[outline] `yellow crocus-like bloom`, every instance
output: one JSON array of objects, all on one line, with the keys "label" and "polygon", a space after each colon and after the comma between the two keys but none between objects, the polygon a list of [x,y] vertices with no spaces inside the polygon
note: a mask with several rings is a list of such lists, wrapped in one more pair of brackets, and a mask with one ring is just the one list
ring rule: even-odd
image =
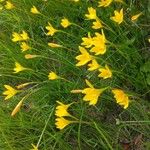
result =
[{"label": "yellow crocus-like bloom", "polygon": [[75,2],[79,2],[79,0],[72,0]]},{"label": "yellow crocus-like bloom", "polygon": [[23,40],[23,39],[20,34],[16,33],[18,32],[13,32],[12,35],[13,38],[12,39],[13,42],[17,42]]},{"label": "yellow crocus-like bloom", "polygon": [[93,44],[93,39],[90,35],[90,33],[88,33],[88,37],[83,37],[82,40],[83,42],[80,44],[82,45],[86,47],[86,48],[90,48]]},{"label": "yellow crocus-like bloom", "polygon": [[89,69],[88,67],[89,72],[90,71],[92,71],[98,69],[100,66],[96,60],[94,58],[90,64],[88,64]]},{"label": "yellow crocus-like bloom", "polygon": [[6,3],[5,8],[9,10],[14,8],[15,7],[10,1],[6,1]]},{"label": "yellow crocus-like bloom", "polygon": [[141,12],[137,14],[132,16],[131,19],[132,21],[136,21],[142,14],[142,12]]},{"label": "yellow crocus-like bloom", "polygon": [[36,7],[34,6],[33,6],[30,11],[31,13],[36,14],[40,14],[40,13]]},{"label": "yellow crocus-like bloom", "polygon": [[129,99],[127,95],[125,94],[123,90],[117,89],[113,89],[112,92],[114,95],[114,97],[119,105],[122,105],[124,108],[125,110],[129,105]]},{"label": "yellow crocus-like bloom", "polygon": [[3,92],[3,95],[6,95],[5,100],[9,99],[18,93],[19,91],[8,85],[4,85],[4,86],[7,90]]},{"label": "yellow crocus-like bloom", "polygon": [[59,48],[64,46],[58,44],[49,42],[48,45],[49,46],[53,48]]},{"label": "yellow crocus-like bloom", "polygon": [[97,19],[96,11],[97,10],[92,7],[88,7],[88,10],[89,14],[85,14],[85,16],[89,19]]},{"label": "yellow crocus-like bloom", "polygon": [[70,23],[69,20],[65,18],[61,20],[61,23],[62,27],[66,28],[71,25],[71,21]]},{"label": "yellow crocus-like bloom", "polygon": [[81,53],[80,55],[76,56],[76,58],[79,62],[75,65],[78,66],[82,66],[86,64],[87,63],[92,60],[92,56],[89,54],[85,48],[79,46],[79,49]]},{"label": "yellow crocus-like bloom", "polygon": [[90,51],[95,53],[95,55],[101,55],[105,54],[106,50],[106,41],[107,41],[104,34],[103,30],[102,29],[102,34],[96,32],[95,35],[97,36],[93,37],[93,44],[94,48],[93,46]]},{"label": "yellow crocus-like bloom", "polygon": [[56,73],[51,71],[48,76],[49,80],[55,80],[60,78]]},{"label": "yellow crocus-like bloom", "polygon": [[101,0],[99,3],[98,7],[105,7],[109,6],[112,2],[114,0]]},{"label": "yellow crocus-like bloom", "polygon": [[94,86],[87,80],[86,79],[86,83],[89,87],[82,90],[82,93],[86,95],[83,97],[84,102],[85,101],[89,101],[89,105],[96,105],[99,97],[101,93],[105,90],[105,88],[99,89],[94,88]]},{"label": "yellow crocus-like bloom", "polygon": [[56,108],[55,115],[58,117],[71,116],[67,111],[68,109],[72,103],[70,104],[64,105],[66,104],[64,104],[59,101],[56,102],[59,104]]},{"label": "yellow crocus-like bloom", "polygon": [[38,146],[37,146],[33,144],[31,144],[33,148],[30,150],[38,150]]},{"label": "yellow crocus-like bloom", "polygon": [[28,50],[31,49],[29,45],[25,42],[22,42],[20,46],[22,51],[23,52]]},{"label": "yellow crocus-like bloom", "polygon": [[116,11],[115,9],[114,14],[114,16],[112,17],[110,17],[110,19],[118,23],[119,24],[121,24],[123,21],[123,7],[120,11]]},{"label": "yellow crocus-like bloom", "polygon": [[16,73],[23,71],[28,69],[22,66],[17,62],[15,62],[15,68],[13,69],[15,74]]},{"label": "yellow crocus-like bloom", "polygon": [[27,32],[23,31],[22,30],[22,34],[19,35],[22,37],[22,40],[29,40],[30,39]]},{"label": "yellow crocus-like bloom", "polygon": [[53,36],[57,31],[58,33],[58,30],[54,28],[53,27],[48,21],[48,26],[46,26],[46,28],[48,31],[49,32],[45,35],[48,35]]},{"label": "yellow crocus-like bloom", "polygon": [[106,65],[105,64],[105,68],[100,68],[99,71],[101,72],[98,76],[98,77],[102,77],[104,79],[111,78],[112,77],[112,73],[108,66]]},{"label": "yellow crocus-like bloom", "polygon": [[68,125],[74,122],[69,120],[68,120],[62,117],[57,118],[55,119],[56,123],[55,121],[56,128],[57,128],[61,130],[67,126]]},{"label": "yellow crocus-like bloom", "polygon": [[101,22],[98,20],[97,20],[93,22],[93,24],[92,28],[95,29],[99,29],[103,27]]}]

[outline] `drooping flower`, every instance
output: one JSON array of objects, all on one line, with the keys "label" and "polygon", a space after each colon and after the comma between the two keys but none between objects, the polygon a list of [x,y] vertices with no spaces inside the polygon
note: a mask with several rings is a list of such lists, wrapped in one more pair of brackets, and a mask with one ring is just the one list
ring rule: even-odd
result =
[{"label": "drooping flower", "polygon": [[101,68],[99,69],[100,73],[98,76],[98,77],[102,77],[104,79],[111,78],[112,77],[112,73],[108,66],[106,65],[105,64],[105,68]]},{"label": "drooping flower", "polygon": [[93,59],[91,55],[89,54],[85,48],[79,46],[79,49],[81,53],[80,55],[76,56],[76,58],[79,62],[75,65],[78,66],[83,66],[84,65]]},{"label": "drooping flower", "polygon": [[97,19],[96,11],[97,10],[92,7],[88,7],[88,10],[89,14],[85,14],[85,15],[89,20],[96,19]]},{"label": "drooping flower", "polygon": [[34,6],[33,6],[30,11],[31,13],[36,14],[40,14],[40,13],[36,7]]},{"label": "drooping flower", "polygon": [[98,7],[105,7],[109,6],[112,2],[114,0],[101,0],[99,3]]},{"label": "drooping flower", "polygon": [[31,54],[26,54],[25,57],[25,59],[32,59],[40,56],[41,55],[37,55],[33,54],[35,55]]},{"label": "drooping flower", "polygon": [[21,36],[21,35],[16,32],[13,32],[12,35],[13,38],[12,39],[13,42],[17,42],[23,40]]},{"label": "drooping flower", "polygon": [[51,71],[48,76],[49,80],[55,80],[60,78],[55,72]]},{"label": "drooping flower", "polygon": [[15,7],[10,1],[6,1],[6,3],[5,8],[9,10],[14,8]]},{"label": "drooping flower", "polygon": [[49,46],[53,48],[59,48],[64,46],[54,43],[50,42],[49,42],[48,45]]},{"label": "drooping flower", "polygon": [[103,27],[102,23],[97,19],[95,19],[97,20],[93,22],[93,24],[92,28],[95,29],[99,29]]},{"label": "drooping flower", "polygon": [[21,65],[17,62],[15,62],[15,68],[13,69],[15,74],[16,73],[29,69],[27,68],[26,68]]},{"label": "drooping flower", "polygon": [[57,118],[55,119],[56,123],[55,121],[56,128],[57,128],[61,130],[67,126],[68,125],[74,122],[69,120],[68,120],[62,117]]},{"label": "drooping flower", "polygon": [[30,150],[38,150],[38,146],[33,144],[31,144],[33,148]]},{"label": "drooping flower", "polygon": [[101,94],[106,88],[97,89],[95,88],[94,87],[87,79],[86,82],[86,83],[89,87],[82,90],[82,93],[86,95],[83,97],[84,102],[85,101],[88,101],[89,103],[89,105],[96,105],[99,97]]},{"label": "drooping flower", "polygon": [[112,92],[114,94],[114,98],[115,98],[117,103],[122,106],[124,107],[125,110],[129,105],[129,99],[127,95],[125,94],[123,90],[119,89],[113,89]]},{"label": "drooping flower", "polygon": [[71,103],[72,104],[67,104],[67,105],[62,103],[59,101],[56,102],[59,104],[56,108],[55,115],[58,117],[71,116],[68,112],[68,110],[67,112],[68,108],[73,104]]},{"label": "drooping flower", "polygon": [[18,113],[19,112],[21,107],[23,103],[24,97],[16,106],[12,112],[11,115],[12,117],[16,115],[16,113]]},{"label": "drooping flower", "polygon": [[33,82],[26,82],[28,83],[23,83],[16,86],[17,89],[22,89],[27,86],[31,84],[33,84]]},{"label": "drooping flower", "polygon": [[20,91],[15,89],[9,85],[4,85],[4,86],[7,90],[3,92],[3,95],[6,95],[5,100],[9,99],[15,95]]},{"label": "drooping flower", "polygon": [[20,46],[22,51],[23,52],[28,50],[32,48],[25,42],[22,42]]},{"label": "drooping flower", "polygon": [[66,28],[71,25],[71,22],[67,19],[65,18],[61,20],[61,23],[62,27]]},{"label": "drooping flower", "polygon": [[98,69],[100,66],[96,60],[94,58],[91,63],[88,64],[88,68],[89,66],[88,70],[91,71]]},{"label": "drooping flower", "polygon": [[48,26],[46,26],[46,28],[48,31],[49,32],[45,35],[48,35],[53,36],[57,31],[58,33],[58,30],[54,28],[53,27],[48,21]]},{"label": "drooping flower", "polygon": [[114,16],[112,17],[109,18],[119,24],[121,24],[123,21],[123,7],[120,11],[116,11],[115,9],[114,14]]},{"label": "drooping flower", "polygon": [[142,12],[141,12],[137,14],[132,16],[131,19],[132,21],[136,21],[142,14]]},{"label": "drooping flower", "polygon": [[23,30],[21,34],[20,35],[22,38],[22,40],[26,40],[25,41],[30,39],[28,35],[28,33]]},{"label": "drooping flower", "polygon": [[96,56],[97,55],[101,55],[105,54],[106,50],[106,43],[107,41],[104,34],[103,30],[102,29],[102,34],[96,32],[95,35],[97,36],[93,37],[93,46],[95,46],[91,48],[90,52],[94,52]]}]

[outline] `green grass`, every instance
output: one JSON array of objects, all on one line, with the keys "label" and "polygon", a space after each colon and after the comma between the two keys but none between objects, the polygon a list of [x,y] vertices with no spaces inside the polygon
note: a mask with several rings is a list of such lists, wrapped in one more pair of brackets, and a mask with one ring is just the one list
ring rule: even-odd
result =
[{"label": "green grass", "polygon": [[[149,60],[150,52],[149,53],[150,45],[148,41],[150,29],[148,22],[150,18],[149,2],[132,0],[126,4],[114,3],[105,8],[97,8],[97,6],[97,1],[83,0],[77,3],[71,2],[67,0],[50,0],[46,2],[39,0],[13,0],[12,2],[16,7],[11,10],[4,9],[0,11],[0,91],[1,95],[0,108],[0,149],[5,150],[26,150],[32,148],[31,143],[38,144],[40,150],[69,150],[73,149],[78,150],[114,150],[122,150],[126,146],[130,146],[130,149],[150,149],[150,140],[149,136],[150,132],[150,114],[149,109],[150,85],[147,79],[150,73],[149,68],[143,71],[143,68]],[[97,14],[107,25],[109,29],[104,29],[105,36],[112,44],[108,45],[106,54],[102,56],[96,56],[99,63],[103,65],[107,63],[113,71],[113,75],[112,79],[103,80],[97,77],[97,72],[89,72],[85,66],[81,67],[74,66],[78,62],[74,59],[79,53],[78,47],[82,41],[82,37],[86,37],[89,31],[93,36],[95,31],[91,27],[92,21],[85,19],[85,14],[90,6],[98,9]],[[126,91],[130,96],[131,101],[129,107],[125,110],[116,103],[110,90],[101,95],[96,106],[90,106],[82,100],[84,95],[69,93],[74,89],[82,89],[86,87],[85,83],[85,79],[91,80],[95,88],[109,86],[113,88],[120,88]],[[55,128],[55,109],[57,100],[61,100],[65,104],[77,102],[70,107],[69,112],[79,119],[79,123],[69,125],[61,131]],[[37,82],[37,84],[28,87],[21,93],[5,102],[3,94],[4,89],[4,84],[8,84],[14,87],[17,85],[26,82]],[[30,36],[29,44],[33,49],[23,53],[21,52],[19,44],[12,42],[12,32],[20,32],[23,30],[27,31]],[[113,10],[123,8],[125,13],[124,22],[119,26],[109,19],[113,14]],[[64,31],[64,33],[57,33],[51,37],[45,35],[47,22],[51,22],[54,27]],[[25,94],[30,94],[15,117],[11,117],[10,114],[16,105]],[[35,71],[24,71],[17,74],[13,74],[14,62],[17,61],[24,66],[32,69]],[[64,16],[79,26],[71,26],[64,30],[60,25],[60,21]],[[50,71],[54,71],[60,76],[70,81],[60,80],[51,81],[47,79]],[[135,24],[130,21],[130,16],[140,12],[141,10],[143,14]],[[46,44],[49,42],[56,42],[68,48],[69,49],[57,48],[51,48]],[[24,55],[29,53],[34,54],[41,55],[42,57],[29,60],[24,59]],[[34,4],[43,15],[35,15],[30,13],[30,9]],[[135,142],[141,134],[142,135],[138,142]],[[119,119],[119,124],[116,123],[116,119]],[[2,1],[2,6],[6,3]]]}]

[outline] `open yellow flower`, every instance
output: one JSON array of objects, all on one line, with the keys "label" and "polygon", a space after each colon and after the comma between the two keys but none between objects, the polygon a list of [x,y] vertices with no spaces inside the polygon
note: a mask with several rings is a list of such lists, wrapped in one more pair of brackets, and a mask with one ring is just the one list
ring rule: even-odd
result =
[{"label": "open yellow flower", "polygon": [[7,90],[3,92],[3,95],[6,95],[5,100],[9,99],[15,95],[20,91],[15,89],[9,85],[4,85],[4,86]]},{"label": "open yellow flower", "polygon": [[86,47],[86,48],[90,48],[93,44],[93,39],[90,34],[91,33],[88,33],[88,37],[83,37],[82,40],[83,42],[80,44],[82,45]]},{"label": "open yellow flower", "polygon": [[62,27],[66,28],[71,25],[71,21],[70,23],[69,20],[65,18],[61,20],[61,23]]},{"label": "open yellow flower", "polygon": [[117,89],[113,89],[112,92],[114,95],[114,97],[119,105],[122,105],[124,108],[125,110],[129,105],[129,99],[127,95],[125,94],[123,90]]},{"label": "open yellow flower", "polygon": [[141,12],[137,14],[132,16],[131,19],[132,21],[136,21],[142,14],[142,12]]},{"label": "open yellow flower", "polygon": [[68,109],[72,104],[73,103],[65,105],[66,104],[64,104],[59,101],[56,102],[59,104],[56,108],[55,115],[58,117],[71,116],[67,111]]},{"label": "open yellow flower", "polygon": [[15,74],[16,73],[29,69],[22,66],[17,62],[15,62],[15,68],[13,69]]},{"label": "open yellow flower", "polygon": [[53,27],[48,21],[48,26],[46,26],[46,28],[48,31],[49,32],[45,35],[48,35],[53,36],[57,31],[58,33],[58,30],[54,28]]},{"label": "open yellow flower", "polygon": [[53,48],[59,48],[64,46],[54,43],[50,42],[49,42],[48,45],[49,46]]},{"label": "open yellow flower", "polygon": [[93,59],[91,55],[89,54],[85,48],[79,46],[79,49],[81,53],[80,55],[76,56],[76,58],[79,62],[75,65],[78,66],[83,66],[84,65]]},{"label": "open yellow flower", "polygon": [[101,0],[99,3],[98,7],[105,7],[109,6],[112,2],[114,0]]},{"label": "open yellow flower", "polygon": [[23,52],[28,50],[32,48],[25,42],[22,42],[20,46],[22,51]]},{"label": "open yellow flower", "polygon": [[69,120],[68,120],[62,117],[57,118],[55,119],[56,123],[55,121],[56,128],[57,128],[61,130],[67,126],[68,125],[74,122]]},{"label": "open yellow flower", "polygon": [[22,40],[29,40],[30,39],[27,32],[23,31],[22,32],[20,35],[22,38]]},{"label": "open yellow flower", "polygon": [[84,102],[85,101],[89,101],[89,105],[96,105],[99,97],[101,94],[106,88],[98,89],[94,88],[94,86],[87,80],[86,79],[86,83],[89,87],[82,90],[82,93],[86,95],[83,97]]},{"label": "open yellow flower", "polygon": [[15,7],[10,1],[6,1],[6,3],[5,8],[9,10],[14,8]]},{"label": "open yellow flower", "polygon": [[98,77],[102,77],[104,79],[111,78],[112,77],[112,73],[108,66],[106,65],[105,64],[105,68],[100,68],[99,71],[101,72],[98,76]]},{"label": "open yellow flower", "polygon": [[95,19],[97,20],[93,22],[93,24],[92,28],[95,29],[99,29],[103,27],[102,23],[97,19]]},{"label": "open yellow flower", "polygon": [[34,6],[33,6],[30,11],[31,13],[36,14],[40,14],[40,13],[36,7]]},{"label": "open yellow flower", "polygon": [[123,7],[120,11],[116,11],[115,9],[114,14],[114,16],[112,17],[109,18],[119,24],[121,24],[123,21]]},{"label": "open yellow flower", "polygon": [[97,10],[92,7],[88,7],[88,10],[89,14],[85,14],[86,17],[91,20],[93,19],[97,19],[96,11]]},{"label": "open yellow flower", "polygon": [[38,150],[38,146],[37,146],[33,144],[31,144],[33,148],[30,150]]},{"label": "open yellow flower", "polygon": [[96,60],[94,58],[91,63],[88,64],[88,68],[89,66],[88,70],[91,71],[98,69],[100,66]]},{"label": "open yellow flower", "polygon": [[48,76],[49,80],[55,80],[60,78],[55,72],[51,71]]},{"label": "open yellow flower", "polygon": [[13,42],[17,42],[23,40],[23,39],[20,34],[16,33],[18,32],[13,32],[12,35],[13,38],[12,39]]}]

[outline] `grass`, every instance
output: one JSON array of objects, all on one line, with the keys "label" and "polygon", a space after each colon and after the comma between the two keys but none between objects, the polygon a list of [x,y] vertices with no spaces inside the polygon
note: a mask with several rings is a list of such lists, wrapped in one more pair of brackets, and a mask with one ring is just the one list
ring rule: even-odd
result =
[{"label": "grass", "polygon": [[[131,149],[150,149],[150,144],[149,140],[150,126],[149,98],[150,94],[149,85],[147,78],[150,71],[146,71],[142,69],[149,60],[149,45],[148,41],[150,29],[148,23],[150,10],[148,6],[149,2],[132,0],[124,4],[118,3],[114,3],[105,8],[97,8],[97,1],[83,0],[77,3],[66,0],[62,1],[58,0],[51,0],[47,1],[37,0],[33,1],[27,0],[13,0],[12,2],[16,7],[11,10],[2,9],[0,13],[0,92],[3,93],[5,83],[14,87],[19,84],[27,82],[36,82],[36,84],[29,86],[21,93],[13,97],[9,101],[2,100],[5,98],[1,93],[0,110],[0,148],[3,150],[26,150],[32,148],[31,143],[37,145],[40,150],[68,150],[72,149],[105,150],[121,150],[126,148]],[[104,30],[107,40],[111,42],[107,47],[107,54],[100,56],[96,56],[97,61],[103,65],[108,64],[113,71],[113,76],[111,79],[103,80],[97,77],[97,71],[89,72],[85,66],[81,67],[74,66],[78,62],[74,59],[79,53],[78,47],[82,41],[82,37],[86,37],[89,31],[93,36],[95,31],[91,27],[93,21],[86,20],[84,15],[87,13],[87,8],[92,6],[97,9],[97,15],[104,21],[107,26]],[[86,88],[85,79],[90,80],[96,88],[108,86],[114,88],[121,88],[127,92],[131,101],[128,108],[124,109],[115,103],[113,96],[109,90],[101,96],[98,102],[95,106],[89,106],[88,103],[83,101],[83,95],[69,93],[74,89],[81,89]],[[65,104],[76,102],[68,110],[79,119],[79,123],[71,124],[62,130],[56,129],[55,122],[55,109],[57,100],[61,100]],[[12,32],[20,32],[24,30],[30,35],[29,45],[33,48],[26,52],[22,53],[19,44],[12,42]],[[120,26],[109,19],[115,9],[119,10],[123,7],[125,12],[124,21]],[[54,27],[63,31],[52,36],[46,36],[46,32],[45,27],[49,21]],[[12,118],[10,114],[19,101],[27,94],[29,94],[19,112]],[[16,61],[25,67],[32,68],[34,71],[24,71],[17,74],[12,73]],[[64,29],[60,25],[60,21],[64,16],[76,24]],[[68,80],[48,80],[48,75],[50,71],[54,71],[60,76]],[[142,11],[143,14],[136,23],[131,22],[130,16]],[[46,44],[49,42],[55,42],[60,44],[67,48],[51,48]],[[41,57],[29,60],[24,59],[24,55],[29,53],[40,55]],[[34,4],[43,15],[35,15],[30,12],[30,9]],[[1,2],[0,6],[4,6],[6,2]]]}]

